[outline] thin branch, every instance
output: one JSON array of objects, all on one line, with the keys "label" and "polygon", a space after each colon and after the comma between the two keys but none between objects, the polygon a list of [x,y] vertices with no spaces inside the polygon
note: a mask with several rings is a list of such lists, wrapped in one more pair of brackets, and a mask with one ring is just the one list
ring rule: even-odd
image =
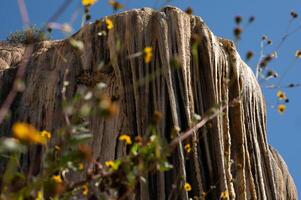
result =
[{"label": "thin branch", "polygon": [[[63,81],[63,87],[61,92],[62,94],[63,101],[67,102],[65,101],[67,101],[66,95],[66,91],[68,84],[69,83],[65,80],[67,80],[67,76],[69,72],[69,70],[67,67],[65,70]],[[69,126],[71,124],[70,121],[68,114],[68,112],[67,114],[65,110],[64,112],[64,116],[67,126]]]},{"label": "thin branch", "polygon": [[259,72],[260,68],[260,64],[262,60],[264,57],[264,50],[263,52],[264,48],[264,40],[262,40],[260,44],[260,56],[258,61],[256,65],[256,78],[258,81]]},{"label": "thin branch", "polygon": [[29,27],[29,24],[30,22],[27,10],[26,5],[24,1],[25,0],[18,0],[18,4],[21,17],[23,25],[27,28]]},{"label": "thin branch", "polygon": [[297,59],[296,57],[286,69],[283,74],[278,81],[276,85],[278,86],[276,87],[280,87],[281,84],[284,78],[287,74],[293,67],[293,65],[294,67],[297,60]]},{"label": "thin branch", "polygon": [[56,21],[64,12],[68,7],[71,4],[72,0],[65,0],[65,2],[63,2],[63,3],[57,10],[47,21],[45,25],[42,30],[46,31],[44,30],[46,30],[49,23],[52,22]]},{"label": "thin branch", "polygon": [[212,114],[212,110],[206,113],[204,118],[193,127],[172,140],[169,145],[171,149],[173,149],[175,148],[177,144],[191,136],[201,128],[208,122],[216,117],[221,114],[224,110],[226,108],[229,106],[235,106],[240,100],[241,96],[240,94],[237,98],[233,99],[233,101],[229,104],[222,105],[220,108],[215,109],[213,113]]}]

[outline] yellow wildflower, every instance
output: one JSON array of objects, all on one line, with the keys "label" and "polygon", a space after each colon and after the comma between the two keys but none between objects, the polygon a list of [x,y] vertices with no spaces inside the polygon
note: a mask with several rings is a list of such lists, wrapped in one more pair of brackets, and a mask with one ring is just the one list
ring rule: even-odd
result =
[{"label": "yellow wildflower", "polygon": [[226,189],[226,191],[222,192],[220,198],[220,199],[225,200],[223,199],[228,199],[229,197],[229,193]]},{"label": "yellow wildflower", "polygon": [[45,130],[44,129],[41,133],[41,137],[42,136],[47,139],[49,139],[47,140],[51,139],[51,133]]},{"label": "yellow wildflower", "polygon": [[110,160],[111,161],[106,161],[105,164],[107,167],[112,168],[114,166],[114,162]]},{"label": "yellow wildflower", "polygon": [[38,132],[32,125],[25,123],[18,122],[13,125],[12,130],[14,137],[22,141],[31,143],[44,144],[46,141],[44,137],[39,134],[39,130]]},{"label": "yellow wildflower", "polygon": [[87,196],[89,191],[88,185],[86,184],[85,183],[82,187],[82,195]]},{"label": "yellow wildflower", "polygon": [[280,91],[277,92],[277,97],[281,100],[285,100],[286,98],[286,96],[284,92],[280,90]]},{"label": "yellow wildflower", "polygon": [[286,109],[286,105],[282,104],[279,104],[277,109],[279,113],[283,113]]},{"label": "yellow wildflower", "polygon": [[84,164],[83,163],[79,163],[78,166],[78,167],[79,170],[83,170],[84,168]]},{"label": "yellow wildflower", "polygon": [[118,170],[119,166],[120,166],[121,162],[120,160],[114,160],[116,161],[109,160],[111,161],[106,161],[105,164],[107,167],[113,170]]},{"label": "yellow wildflower", "polygon": [[109,30],[113,28],[113,24],[112,20],[111,20],[108,18],[106,18],[105,21],[107,29],[109,29]]},{"label": "yellow wildflower", "polygon": [[42,192],[41,190],[37,192],[37,195],[35,200],[44,200],[44,196],[43,198],[44,194],[43,196],[43,190]]},{"label": "yellow wildflower", "polygon": [[190,184],[186,182],[184,185],[185,192],[186,191],[188,191],[186,192],[191,191],[191,189],[192,189]]},{"label": "yellow wildflower", "polygon": [[191,151],[191,145],[190,144],[186,144],[184,147],[185,151],[188,153],[192,152]]},{"label": "yellow wildflower", "polygon": [[63,182],[61,176],[59,175],[53,175],[51,179],[52,179],[55,183],[60,184]]},{"label": "yellow wildflower", "polygon": [[82,5],[85,6],[91,6],[96,3],[96,0],[82,0]]},{"label": "yellow wildflower", "polygon": [[145,63],[150,63],[152,58],[152,47],[151,47],[148,46],[144,48],[144,59]]},{"label": "yellow wildflower", "polygon": [[133,144],[132,143],[130,136],[126,135],[127,134],[122,134],[119,138],[119,140],[125,142],[125,143],[131,145],[129,144]]}]

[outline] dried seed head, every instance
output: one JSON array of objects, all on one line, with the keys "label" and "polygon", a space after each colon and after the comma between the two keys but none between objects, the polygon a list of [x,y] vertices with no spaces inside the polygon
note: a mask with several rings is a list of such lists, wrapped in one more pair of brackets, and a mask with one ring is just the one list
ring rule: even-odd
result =
[{"label": "dried seed head", "polygon": [[268,39],[269,38],[265,35],[263,35],[262,38],[263,41]]},{"label": "dried seed head", "polygon": [[113,0],[109,0],[108,4],[109,2],[109,5],[111,5],[114,11],[117,11],[125,7],[120,3],[117,1]]},{"label": "dried seed head", "polygon": [[275,57],[271,54],[269,55],[268,55],[263,59],[268,62],[269,62]]},{"label": "dried seed head", "polygon": [[301,50],[296,50],[295,56],[297,57],[295,58],[301,58]]},{"label": "dried seed head", "polygon": [[91,15],[89,14],[87,14],[85,18],[88,22],[91,18]]},{"label": "dried seed head", "polygon": [[238,26],[242,21],[242,17],[238,15],[238,16],[235,17],[235,22]]},{"label": "dried seed head", "polygon": [[252,51],[248,51],[246,54],[246,60],[249,60],[253,58],[254,54]]},{"label": "dried seed head", "polygon": [[274,72],[276,71],[270,70],[269,70],[266,75],[268,77],[272,77],[277,78],[278,77],[278,73]]},{"label": "dried seed head", "polygon": [[297,19],[298,15],[295,11],[291,11],[290,13],[291,17],[295,19],[296,17]]},{"label": "dried seed head", "polygon": [[162,118],[162,113],[158,111],[155,111],[153,115],[153,122],[156,124],[158,124]]},{"label": "dried seed head", "polygon": [[193,11],[191,7],[188,7],[185,11],[188,15],[192,15],[193,13]]},{"label": "dried seed head", "polygon": [[235,37],[238,41],[241,37],[241,35],[242,31],[243,31],[241,27],[236,27],[233,31]]},{"label": "dried seed head", "polygon": [[254,22],[255,18],[255,16],[251,16],[251,18],[250,16],[248,22],[250,23]]},{"label": "dried seed head", "polygon": [[262,69],[266,67],[267,66],[267,62],[264,60],[263,59],[260,63],[260,68],[262,68]]}]

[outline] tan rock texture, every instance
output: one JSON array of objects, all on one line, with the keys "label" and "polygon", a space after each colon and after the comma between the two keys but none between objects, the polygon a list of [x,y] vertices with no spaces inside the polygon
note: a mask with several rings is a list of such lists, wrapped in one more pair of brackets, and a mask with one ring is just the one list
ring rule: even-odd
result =
[{"label": "tan rock texture", "polygon": [[[229,191],[229,199],[248,199],[291,200],[297,199],[296,188],[285,163],[279,154],[268,145],[266,137],[266,111],[264,99],[259,85],[251,70],[241,59],[231,41],[214,36],[200,17],[189,15],[174,7],[165,7],[158,11],[147,8],[132,10],[108,17],[113,21],[114,27],[106,31],[104,19],[85,26],[71,37],[84,42],[84,48],[81,52],[73,48],[67,40],[55,41],[44,41],[34,45],[33,53],[26,67],[25,78],[26,88],[14,101],[11,107],[11,118],[0,125],[0,135],[9,134],[11,125],[16,121],[26,121],[41,129],[54,132],[65,123],[61,108],[63,80],[67,67],[69,71],[67,79],[70,83],[67,92],[67,98],[72,98],[79,85],[85,84],[90,87],[101,81],[107,84],[105,92],[119,104],[119,114],[110,119],[90,117],[90,128],[94,137],[91,143],[94,158],[101,162],[119,157],[125,154],[124,145],[117,140],[119,133],[144,134],[155,110],[160,111],[163,117],[157,128],[160,134],[169,140],[172,127],[179,126],[183,131],[192,127],[194,113],[201,115],[221,102],[230,104],[223,111],[224,115],[219,115],[204,127],[198,130],[190,139],[193,144],[193,153],[189,160],[185,159],[180,146],[174,151],[170,159],[175,168],[165,173],[149,176],[146,184],[140,184],[134,198],[143,200],[152,199],[168,199],[174,182],[181,174],[192,186],[192,191],[188,193],[184,191],[177,197],[171,199],[186,199],[195,197],[210,199],[219,199],[222,191]],[[0,46],[0,102],[3,102],[10,89],[20,62],[29,46],[8,44],[3,42]],[[33,175],[39,173],[42,148],[32,147],[22,161],[23,168]],[[143,56],[131,57],[135,53],[143,51],[145,46],[151,46],[153,50],[153,60],[148,64],[144,63]],[[171,66],[175,59],[179,64],[178,69]],[[240,101],[231,107],[231,102],[238,97]],[[107,66],[98,70],[98,66],[102,61]],[[54,135],[51,142],[53,144],[60,139]],[[106,35],[98,34],[107,31]]]}]

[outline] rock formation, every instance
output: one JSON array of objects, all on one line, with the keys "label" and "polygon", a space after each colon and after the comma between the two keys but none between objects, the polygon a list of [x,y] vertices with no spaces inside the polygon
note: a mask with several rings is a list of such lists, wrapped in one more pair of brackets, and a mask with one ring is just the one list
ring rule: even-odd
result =
[{"label": "rock formation", "polygon": [[[67,78],[70,83],[66,94],[67,98],[72,98],[79,85],[83,84],[93,88],[100,81],[107,84],[105,92],[109,97],[114,98],[119,107],[119,113],[113,118],[107,119],[96,117],[90,117],[90,128],[93,134],[92,148],[94,158],[101,162],[119,157],[125,154],[124,145],[117,140],[119,133],[144,134],[154,110],[162,112],[162,120],[158,125],[159,133],[170,141],[172,128],[177,126],[184,131],[192,127],[194,113],[202,116],[210,109],[221,103],[228,105],[223,109],[223,113],[215,118],[206,126],[200,129],[189,139],[193,145],[193,153],[190,159],[186,161],[180,147],[174,151],[170,160],[174,167],[171,171],[149,176],[146,184],[140,184],[137,190],[136,199],[167,199],[177,176],[181,174],[192,186],[192,191],[188,193],[183,191],[179,199],[186,199],[196,196],[201,198],[206,192],[206,199],[219,199],[222,191],[229,191],[229,199],[251,199],[290,200],[297,199],[296,188],[285,163],[279,154],[266,141],[266,111],[264,99],[259,85],[250,68],[243,62],[235,49],[233,42],[214,36],[201,18],[189,15],[174,7],[166,7],[158,11],[147,8],[132,10],[108,17],[113,21],[114,27],[102,35],[105,25],[104,19],[85,26],[71,37],[84,43],[82,51],[75,50],[68,40],[39,42],[34,45],[31,56],[26,66],[24,79],[26,86],[25,90],[16,97],[11,107],[11,116],[0,125],[0,134],[8,134],[14,121],[25,121],[34,125],[38,128],[54,132],[65,124],[61,108],[63,80],[67,68],[69,72]],[[15,45],[2,42],[0,46],[0,99],[1,105],[10,90],[16,73],[29,47],[21,44]],[[33,175],[39,172],[42,148],[31,147],[21,165]],[[142,56],[130,57],[150,45],[153,49],[153,59],[149,64],[145,64]],[[58,138],[54,135],[50,144],[55,143]],[[174,68],[171,64],[176,61],[180,67]],[[106,64],[104,68],[98,69],[100,62]],[[236,104],[230,105],[238,97]]]}]

